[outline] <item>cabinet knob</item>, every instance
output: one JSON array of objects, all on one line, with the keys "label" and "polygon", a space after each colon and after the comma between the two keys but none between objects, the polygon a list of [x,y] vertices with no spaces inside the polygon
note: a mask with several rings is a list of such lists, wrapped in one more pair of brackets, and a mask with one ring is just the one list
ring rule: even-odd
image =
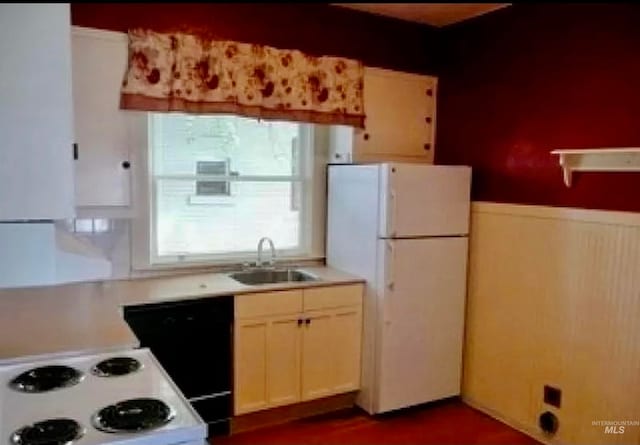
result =
[{"label": "cabinet knob", "polygon": [[129,161],[123,161],[122,163],[122,167],[125,169],[129,169],[131,165]]},{"label": "cabinet knob", "polygon": [[426,95],[429,96],[433,96],[433,90],[430,88],[426,90]]},{"label": "cabinet knob", "polygon": [[297,321],[297,325],[300,326],[302,325],[303,321],[302,319],[298,319]]},{"label": "cabinet knob", "polygon": [[306,326],[307,325],[310,325],[311,321],[311,319],[307,318],[305,321]]},{"label": "cabinet knob", "polygon": [[426,143],[425,145],[424,143],[424,150],[427,151],[431,149],[431,145],[430,143]]},{"label": "cabinet knob", "polygon": [[430,117],[426,117],[425,120],[425,122],[429,124],[432,123],[432,118]]},{"label": "cabinet knob", "polygon": [[363,137],[365,141],[366,140],[369,140],[370,136],[368,133],[364,133]]}]

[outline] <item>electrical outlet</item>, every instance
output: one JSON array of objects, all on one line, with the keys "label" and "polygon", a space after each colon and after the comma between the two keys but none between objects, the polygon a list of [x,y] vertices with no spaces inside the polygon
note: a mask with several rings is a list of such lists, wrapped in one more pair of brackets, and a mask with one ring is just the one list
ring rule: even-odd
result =
[{"label": "electrical outlet", "polygon": [[557,408],[560,408],[561,404],[561,398],[562,392],[560,388],[553,387],[548,385],[544,385],[544,403],[548,404]]}]

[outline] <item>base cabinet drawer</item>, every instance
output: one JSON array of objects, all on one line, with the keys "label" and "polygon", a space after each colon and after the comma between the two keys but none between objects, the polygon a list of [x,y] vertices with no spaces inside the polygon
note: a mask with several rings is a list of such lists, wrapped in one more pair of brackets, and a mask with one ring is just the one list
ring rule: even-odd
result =
[{"label": "base cabinet drawer", "polygon": [[[255,313],[255,309],[248,308],[240,314],[236,313],[234,344],[234,411],[236,415],[357,390],[360,384],[361,353],[362,309],[363,285],[355,285],[318,287],[300,291],[300,312],[286,315],[257,316],[252,318],[241,318],[242,314]],[[311,303],[306,308],[322,308],[314,310],[302,310],[302,301]],[[236,301],[243,300],[244,296],[236,297]]]},{"label": "base cabinet drawer", "polygon": [[303,297],[303,292],[300,290],[289,290],[287,291],[265,292],[236,296],[235,301],[235,319],[241,319],[271,316],[287,314],[296,314],[302,311]]},{"label": "base cabinet drawer", "polygon": [[323,287],[305,289],[303,295],[303,310],[308,311],[337,308],[348,306],[360,305],[362,301],[363,290],[363,286],[359,284],[354,285]]}]

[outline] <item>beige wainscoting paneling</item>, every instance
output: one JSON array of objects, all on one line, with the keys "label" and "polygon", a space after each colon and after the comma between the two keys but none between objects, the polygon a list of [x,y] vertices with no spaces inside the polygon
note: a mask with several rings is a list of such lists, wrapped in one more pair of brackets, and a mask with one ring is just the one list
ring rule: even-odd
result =
[{"label": "beige wainscoting paneling", "polygon": [[[552,438],[537,437],[556,443],[640,443],[640,426],[626,426],[624,434],[605,434],[603,426],[592,426],[592,420],[640,420],[640,214],[631,213],[487,203],[473,204],[472,218],[463,393],[469,402],[535,435],[540,433],[537,423],[538,415],[547,409],[557,414],[560,422],[558,433]],[[543,404],[543,384],[562,388],[562,402],[560,410]]]}]

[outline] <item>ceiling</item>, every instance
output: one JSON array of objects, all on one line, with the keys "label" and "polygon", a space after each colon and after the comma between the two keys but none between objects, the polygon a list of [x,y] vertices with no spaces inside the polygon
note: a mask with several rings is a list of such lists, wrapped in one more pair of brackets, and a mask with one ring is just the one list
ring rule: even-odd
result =
[{"label": "ceiling", "polygon": [[461,21],[510,5],[509,3],[331,3],[333,5],[396,18],[430,25],[440,27]]}]

